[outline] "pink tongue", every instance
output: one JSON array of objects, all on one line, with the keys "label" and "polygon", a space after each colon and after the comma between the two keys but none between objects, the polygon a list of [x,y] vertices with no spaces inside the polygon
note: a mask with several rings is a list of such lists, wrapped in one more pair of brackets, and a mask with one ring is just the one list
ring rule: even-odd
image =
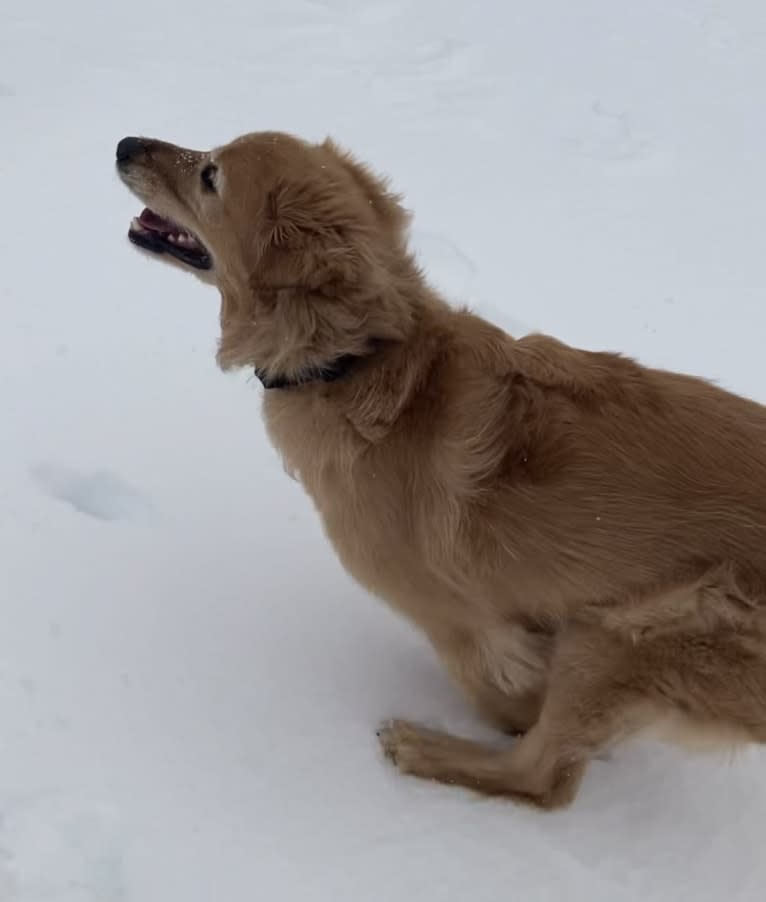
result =
[{"label": "pink tongue", "polygon": [[166,233],[180,231],[178,225],[171,221],[160,216],[149,209],[145,208],[139,217],[139,221],[143,227],[152,231]]}]

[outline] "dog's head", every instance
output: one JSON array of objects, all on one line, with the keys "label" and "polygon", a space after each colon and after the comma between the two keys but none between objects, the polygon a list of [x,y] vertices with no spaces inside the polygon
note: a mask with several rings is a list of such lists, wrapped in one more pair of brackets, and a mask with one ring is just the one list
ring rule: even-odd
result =
[{"label": "dog's head", "polygon": [[274,375],[289,376],[342,355],[366,353],[371,341],[403,338],[413,315],[408,296],[420,276],[406,248],[408,216],[386,184],[328,140],[317,146],[278,132],[249,134],[211,152],[193,151],[153,139],[126,137],[117,146],[117,169],[122,180],[147,206],[132,223],[128,236],[138,245],[208,274],[221,292],[221,337],[218,359],[223,368],[254,365]]}]

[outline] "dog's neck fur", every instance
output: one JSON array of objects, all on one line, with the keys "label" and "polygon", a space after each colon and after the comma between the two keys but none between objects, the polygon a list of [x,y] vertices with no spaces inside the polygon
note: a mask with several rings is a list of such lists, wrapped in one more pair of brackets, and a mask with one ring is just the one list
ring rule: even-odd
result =
[{"label": "dog's neck fur", "polygon": [[340,378],[328,380],[313,379],[304,381],[292,389],[284,391],[267,391],[265,397],[267,420],[270,414],[312,409],[311,416],[323,419],[328,414],[328,425],[338,413],[365,442],[377,442],[386,435],[409,406],[418,390],[425,385],[435,361],[446,343],[447,328],[452,312],[446,303],[434,294],[414,305],[400,338],[382,340],[369,337],[366,353],[359,353],[343,364],[345,371]]},{"label": "dog's neck fur", "polygon": [[335,382],[346,377],[359,362],[369,355],[345,354],[321,364],[307,367],[293,376],[270,375],[267,371],[258,366],[254,367],[254,373],[266,390],[273,390],[292,389],[315,383],[328,383]]},{"label": "dog's neck fur", "polygon": [[[372,377],[378,386],[385,381],[388,394],[395,391],[397,381],[407,382],[403,375],[415,366],[434,331],[434,327],[449,309],[443,300],[429,290],[410,255],[405,255],[392,262],[386,280],[365,280],[339,290],[337,302],[322,295],[312,298],[312,290],[305,286],[258,284],[238,273],[236,278],[221,280],[221,339],[217,361],[223,369],[244,367],[252,370],[270,394],[302,394],[332,388],[333,393],[355,394],[364,380]],[[394,360],[400,360],[395,366],[397,377],[390,368]],[[293,316],[285,314],[293,304]],[[432,325],[424,328],[424,319]],[[345,391],[352,384],[353,392]]]}]

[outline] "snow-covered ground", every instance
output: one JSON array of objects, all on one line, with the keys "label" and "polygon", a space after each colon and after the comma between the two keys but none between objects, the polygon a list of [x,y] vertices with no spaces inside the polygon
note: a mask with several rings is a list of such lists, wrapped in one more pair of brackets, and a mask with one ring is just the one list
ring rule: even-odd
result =
[{"label": "snow-covered ground", "polygon": [[536,327],[583,346],[625,350],[650,363],[699,373],[766,401],[766,213],[766,7],[761,0],[567,0],[459,2],[455,0],[123,0],[8,0],[0,6],[0,896],[1,902],[410,902],[607,900],[611,902],[761,900],[766,882],[766,754],[752,749],[731,760],[696,758],[644,743],[594,765],[572,810],[551,817],[400,777],[381,759],[373,731],[382,717],[399,714],[479,735],[484,730],[410,628],[352,584],[333,558],[306,497],[283,473],[260,425],[258,385],[214,368],[218,300],[211,289],[135,253],[124,237],[136,204],[113,175],[113,146],[123,134],[147,133],[202,147],[260,127],[336,138],[392,177],[417,215],[413,239],[436,284],[511,328]]}]

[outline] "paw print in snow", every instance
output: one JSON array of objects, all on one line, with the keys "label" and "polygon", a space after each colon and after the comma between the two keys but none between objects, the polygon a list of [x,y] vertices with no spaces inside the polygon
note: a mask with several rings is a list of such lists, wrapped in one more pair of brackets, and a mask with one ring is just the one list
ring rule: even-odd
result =
[{"label": "paw print in snow", "polygon": [[52,463],[41,463],[32,468],[31,475],[43,491],[52,498],[70,505],[77,512],[102,521],[123,521],[142,522],[150,518],[153,509],[149,500],[138,490],[115,474],[102,470],[81,472],[68,467]]}]

